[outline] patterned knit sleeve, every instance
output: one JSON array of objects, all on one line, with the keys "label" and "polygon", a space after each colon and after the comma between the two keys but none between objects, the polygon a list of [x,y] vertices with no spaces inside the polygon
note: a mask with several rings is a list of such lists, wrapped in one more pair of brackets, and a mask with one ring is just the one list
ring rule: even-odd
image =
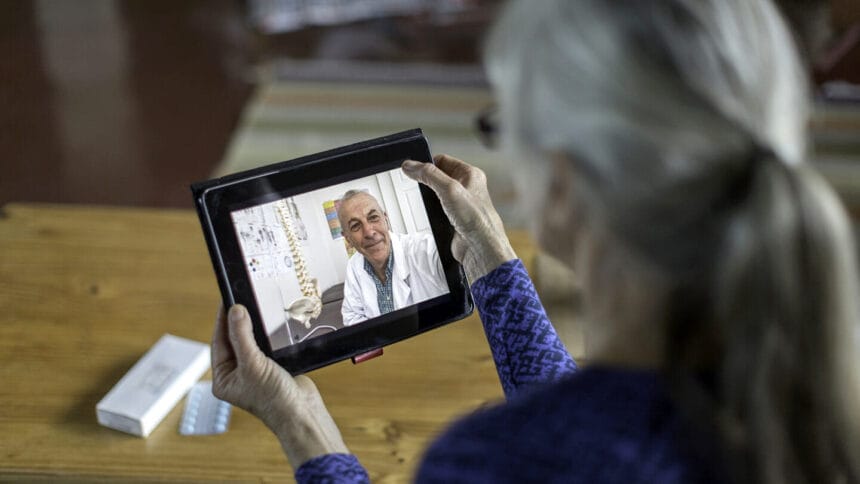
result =
[{"label": "patterned knit sleeve", "polygon": [[471,289],[490,346],[505,395],[509,398],[522,388],[535,384],[554,381],[575,371],[576,364],[564,347],[548,318],[522,262],[517,259],[505,263],[473,283]]},{"label": "patterned knit sleeve", "polygon": [[315,484],[319,483],[334,484],[365,484],[370,482],[368,474],[353,454],[328,454],[311,459],[300,466],[295,473],[295,479],[298,484]]}]

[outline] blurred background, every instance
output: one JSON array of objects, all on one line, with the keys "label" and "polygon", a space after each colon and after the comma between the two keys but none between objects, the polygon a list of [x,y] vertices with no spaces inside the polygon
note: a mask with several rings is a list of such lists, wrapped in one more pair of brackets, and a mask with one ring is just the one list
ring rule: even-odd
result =
[{"label": "blurred background", "polygon": [[[0,205],[11,201],[62,202],[192,208],[188,183],[208,178],[224,161],[229,171],[256,162],[273,162],[408,127],[420,126],[422,121],[401,110],[396,121],[388,119],[391,108],[409,108],[409,88],[422,83],[484,90],[483,76],[477,62],[479,41],[497,6],[493,1],[440,0],[275,1],[271,0],[3,0],[0,7]],[[254,153],[228,151],[236,136],[239,147],[245,140],[264,144]],[[391,94],[373,89],[383,84],[394,85]],[[444,106],[433,111],[445,116]],[[344,119],[337,111],[353,114]]]},{"label": "blurred background", "polygon": [[[410,128],[423,127],[435,152],[447,152],[478,165],[487,172],[493,197],[509,227],[522,226],[504,160],[480,143],[474,116],[493,102],[480,63],[481,39],[500,8],[496,0],[5,0],[0,3],[0,206],[10,202],[41,202],[182,208],[192,209],[189,183]],[[837,188],[856,220],[860,215],[860,11],[858,0],[779,0],[788,15],[803,24],[814,13],[834,29],[814,42],[816,52],[807,52],[815,81],[816,112],[813,122],[814,162]],[[571,280],[550,261],[537,264],[542,298],[569,301]],[[797,35],[816,38],[816,31],[803,32]]]},{"label": "blurred background", "polygon": [[[188,184],[221,173],[277,161],[412,127],[424,127],[436,152],[448,152],[484,167],[504,208],[511,195],[506,170],[496,169],[497,155],[484,149],[475,133],[474,115],[492,101],[479,63],[482,37],[500,7],[497,0],[166,0],[2,0],[0,10],[0,206],[11,201],[54,202],[191,208]],[[854,207],[854,170],[860,148],[860,51],[856,24],[860,3],[855,0],[835,0],[829,15],[836,31],[827,49],[817,56],[818,110],[814,125],[816,159]],[[810,0],[781,0],[786,4],[799,6],[795,15],[808,17]]]}]

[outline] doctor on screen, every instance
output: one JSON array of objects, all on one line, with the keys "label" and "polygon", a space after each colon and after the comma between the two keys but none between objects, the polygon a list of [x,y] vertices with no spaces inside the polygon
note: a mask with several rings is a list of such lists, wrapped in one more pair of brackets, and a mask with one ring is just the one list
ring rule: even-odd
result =
[{"label": "doctor on screen", "polygon": [[343,325],[348,326],[449,292],[433,236],[429,233],[407,234],[396,234],[391,231],[388,216],[374,197],[368,193],[357,190],[349,190],[343,197],[337,213],[344,235],[357,252],[348,261],[344,289],[344,298],[342,307]]}]

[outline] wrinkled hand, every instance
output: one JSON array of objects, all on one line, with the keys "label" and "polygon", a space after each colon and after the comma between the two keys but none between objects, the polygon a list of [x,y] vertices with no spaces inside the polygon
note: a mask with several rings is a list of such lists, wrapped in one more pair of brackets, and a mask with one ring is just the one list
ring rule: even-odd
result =
[{"label": "wrinkled hand", "polygon": [[219,311],[213,336],[211,358],[213,377],[213,394],[217,397],[252,413],[274,432],[294,469],[310,459],[324,454],[349,452],[314,383],[305,376],[293,377],[260,350],[254,338],[252,323],[246,309],[240,305],[234,305],[229,312],[229,322],[222,306]]},{"label": "wrinkled hand", "polygon": [[401,165],[405,174],[431,188],[437,195],[446,214],[454,227],[456,233],[452,241],[452,252],[455,258],[462,263],[468,278],[472,282],[485,275],[503,263],[517,258],[505,233],[502,221],[492,204],[487,188],[485,175],[483,171],[458,159],[445,155],[434,156],[435,165],[408,160]]}]

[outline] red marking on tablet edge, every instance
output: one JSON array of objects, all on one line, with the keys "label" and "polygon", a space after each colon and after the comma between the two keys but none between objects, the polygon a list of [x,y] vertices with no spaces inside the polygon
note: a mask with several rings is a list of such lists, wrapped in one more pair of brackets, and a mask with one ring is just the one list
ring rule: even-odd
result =
[{"label": "red marking on tablet edge", "polygon": [[383,348],[378,348],[378,349],[352,357],[353,364],[357,364],[382,355],[383,353]]}]

